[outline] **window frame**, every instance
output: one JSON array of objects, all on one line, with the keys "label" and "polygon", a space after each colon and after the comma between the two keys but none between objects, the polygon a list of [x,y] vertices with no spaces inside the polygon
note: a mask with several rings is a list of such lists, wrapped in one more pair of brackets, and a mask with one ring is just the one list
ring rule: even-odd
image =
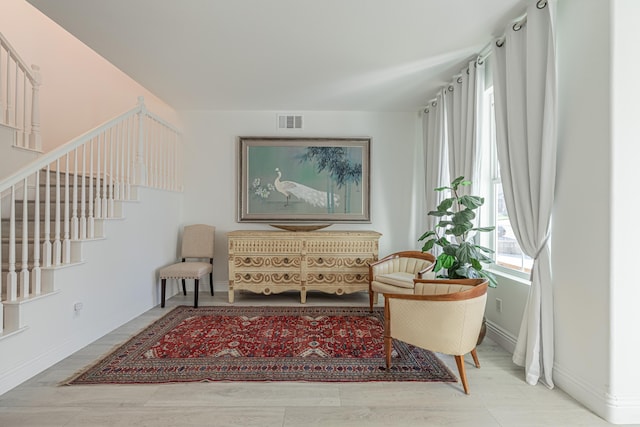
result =
[{"label": "window frame", "polygon": [[481,168],[480,177],[482,194],[486,194],[485,201],[480,213],[483,223],[494,224],[496,228],[493,232],[478,236],[481,244],[495,251],[492,255],[493,261],[488,267],[489,270],[500,275],[509,276],[529,281],[531,272],[526,270],[523,262],[523,269],[514,268],[498,264],[497,259],[498,251],[497,232],[497,206],[498,190],[497,186],[502,184],[499,167],[497,151],[493,85],[486,87],[483,94],[482,107],[481,152],[482,165],[489,165],[485,168]]}]

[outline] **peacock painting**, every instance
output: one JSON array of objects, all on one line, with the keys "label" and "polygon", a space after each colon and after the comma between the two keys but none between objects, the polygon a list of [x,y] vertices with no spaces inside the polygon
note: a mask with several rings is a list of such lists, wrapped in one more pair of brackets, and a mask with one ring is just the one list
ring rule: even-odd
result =
[{"label": "peacock painting", "polygon": [[363,169],[368,166],[368,144],[325,144],[322,140],[316,145],[302,145],[288,144],[286,140],[283,144],[259,144],[248,146],[246,152],[247,174],[244,178],[247,186],[247,214],[266,215],[276,219],[293,217],[297,220],[334,218],[338,214],[340,219],[352,216],[361,216],[365,209],[365,203],[369,199],[364,197],[363,183],[368,185],[363,176]]}]

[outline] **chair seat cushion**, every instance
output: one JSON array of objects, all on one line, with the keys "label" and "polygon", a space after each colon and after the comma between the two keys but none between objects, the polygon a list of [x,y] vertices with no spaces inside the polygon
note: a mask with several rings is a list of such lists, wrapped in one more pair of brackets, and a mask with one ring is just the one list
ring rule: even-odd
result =
[{"label": "chair seat cushion", "polygon": [[198,279],[208,273],[212,272],[212,264],[205,262],[179,262],[181,263],[176,263],[161,269],[159,274],[161,279],[172,278]]},{"label": "chair seat cushion", "polygon": [[395,272],[393,273],[382,274],[375,276],[374,280],[381,283],[398,287],[410,289],[414,289],[414,283],[413,281],[416,276],[414,274],[405,272]]}]

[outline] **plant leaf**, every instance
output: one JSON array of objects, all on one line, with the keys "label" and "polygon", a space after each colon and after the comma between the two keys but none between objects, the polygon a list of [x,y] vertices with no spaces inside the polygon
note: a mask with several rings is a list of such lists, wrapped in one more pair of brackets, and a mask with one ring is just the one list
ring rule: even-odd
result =
[{"label": "plant leaf", "polygon": [[462,224],[457,224],[447,231],[447,234],[452,234],[455,236],[461,236],[472,228],[473,228],[473,225],[469,222]]},{"label": "plant leaf", "polygon": [[452,181],[451,186],[454,190],[455,189],[464,181],[464,176],[459,176]]},{"label": "plant leaf", "polygon": [[495,251],[489,248],[483,246],[477,245],[475,245],[475,248],[485,253],[492,254],[495,252]]},{"label": "plant leaf", "polygon": [[444,248],[450,245],[450,243],[448,239],[445,238],[447,237],[442,236],[436,243],[436,244]]},{"label": "plant leaf", "polygon": [[489,280],[489,287],[496,288],[498,283],[496,276],[492,273],[488,271],[484,270],[480,272],[480,276]]},{"label": "plant leaf", "polygon": [[452,215],[452,220],[454,224],[462,224],[466,222],[472,223],[470,222],[475,218],[476,214],[472,210],[468,209],[464,209]]},{"label": "plant leaf", "polygon": [[442,268],[448,269],[450,268],[454,265],[456,260],[455,257],[443,252],[443,253],[439,255],[437,260],[442,266]]},{"label": "plant leaf", "polygon": [[474,231],[485,232],[493,231],[495,228],[495,226],[487,226],[485,227],[479,227],[471,229]]},{"label": "plant leaf", "polygon": [[454,202],[454,198],[449,198],[442,200],[442,202],[437,206],[437,210],[440,211],[447,211],[452,207]]},{"label": "plant leaf", "polygon": [[475,252],[473,245],[467,242],[461,243],[456,251],[456,256],[460,264],[464,265],[465,264],[471,263]]},{"label": "plant leaf", "polygon": [[427,252],[432,249],[437,240],[433,239],[430,239],[425,242],[422,248],[422,252]]},{"label": "plant leaf", "polygon": [[440,217],[453,214],[450,212],[436,210],[438,211],[429,211],[428,214],[430,216]]},{"label": "plant leaf", "polygon": [[483,205],[484,203],[484,199],[483,197],[467,195],[464,195],[459,198],[459,203],[463,205],[469,209],[475,209]]},{"label": "plant leaf", "polygon": [[435,235],[436,235],[435,231],[427,231],[417,240],[420,241],[421,241],[428,237]]},{"label": "plant leaf", "polygon": [[446,246],[443,246],[443,253],[455,258],[457,253],[457,245],[454,245],[450,244]]}]

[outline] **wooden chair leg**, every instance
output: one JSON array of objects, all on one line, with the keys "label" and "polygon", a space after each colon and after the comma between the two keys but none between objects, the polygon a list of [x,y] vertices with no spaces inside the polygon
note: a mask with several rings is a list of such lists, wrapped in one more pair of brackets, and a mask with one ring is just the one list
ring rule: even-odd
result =
[{"label": "wooden chair leg", "polygon": [[465,393],[469,395],[469,391],[464,364],[464,355],[455,355],[455,358],[463,388]]},{"label": "wooden chair leg", "polygon": [[473,358],[476,368],[480,368],[480,365],[476,350],[476,348],[474,348],[471,352],[471,354]]},{"label": "wooden chair leg", "polygon": [[371,313],[373,311],[374,299],[376,297],[376,293],[374,291],[370,290],[369,293],[369,301],[370,309]]},{"label": "wooden chair leg", "polygon": [[164,279],[161,279],[161,308],[164,308],[165,306],[166,287],[166,279],[162,278]]},{"label": "wooden chair leg", "polygon": [[194,288],[194,308],[196,308],[198,307],[198,303],[199,285],[199,279],[195,279]]},{"label": "wooden chair leg", "polygon": [[184,279],[182,279],[182,283],[183,295],[185,296],[187,295],[186,290],[186,280]]},{"label": "wooden chair leg", "polygon": [[390,337],[385,337],[384,339],[385,355],[386,367],[388,370],[391,366],[392,345],[392,338]]}]

